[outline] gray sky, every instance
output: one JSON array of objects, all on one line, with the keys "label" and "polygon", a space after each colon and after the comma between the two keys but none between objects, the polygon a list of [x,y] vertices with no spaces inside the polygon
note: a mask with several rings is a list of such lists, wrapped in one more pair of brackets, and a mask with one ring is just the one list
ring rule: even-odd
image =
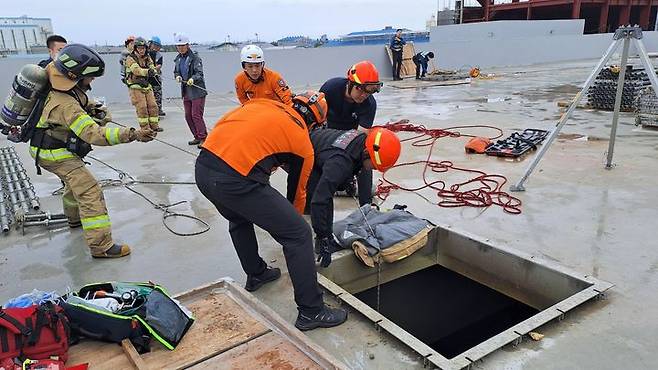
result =
[{"label": "gray sky", "polygon": [[316,38],[325,33],[331,38],[354,31],[380,29],[387,25],[418,30],[425,30],[425,23],[437,9],[437,0],[284,0],[274,1],[252,0],[228,0],[224,1],[196,0],[161,1],[143,0],[103,1],[99,0],[85,1],[58,0],[54,1],[17,0],[3,2],[0,12],[1,16],[16,16],[47,17],[52,19],[55,32],[64,36],[71,42],[121,44],[126,36],[130,34],[147,37],[158,34],[165,44],[173,41],[173,34],[178,32],[187,34],[192,42],[225,41],[228,34],[233,42],[256,38],[255,32],[261,40],[273,41],[289,35],[305,35]]}]

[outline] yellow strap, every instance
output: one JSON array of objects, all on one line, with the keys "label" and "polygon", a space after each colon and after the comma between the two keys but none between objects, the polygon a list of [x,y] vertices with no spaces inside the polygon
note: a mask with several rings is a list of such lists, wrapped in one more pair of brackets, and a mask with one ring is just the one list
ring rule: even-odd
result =
[{"label": "yellow strap", "polygon": [[115,145],[120,143],[120,140],[119,135],[120,129],[118,128],[105,128],[105,136],[107,140],[110,145]]},{"label": "yellow strap", "polygon": [[149,123],[158,123],[159,121],[159,117],[155,116],[157,117],[149,117],[148,120]]},{"label": "yellow strap", "polygon": [[110,227],[111,223],[108,214],[103,214],[103,215],[85,218],[81,219],[82,226],[84,230],[89,230]]},{"label": "yellow strap", "polygon": [[[382,135],[381,131],[378,131],[376,134],[374,142],[374,146],[375,146],[379,147],[380,143],[381,135]],[[379,155],[379,151],[377,150],[373,150],[375,155],[375,160],[377,165],[381,165],[382,163]]]},{"label": "yellow strap", "polygon": [[46,121],[46,118],[42,115],[38,122],[36,127],[39,128],[48,128],[49,125],[48,124]]},{"label": "yellow strap", "polygon": [[81,114],[78,118],[77,117],[69,127],[77,136],[81,136],[82,131],[86,128],[90,126],[95,124],[95,122],[89,115],[85,114]]},{"label": "yellow strap", "polygon": [[37,151],[39,151],[39,159],[50,161],[57,161],[72,158],[76,158],[75,155],[64,148],[56,149],[43,149],[39,150],[39,148],[31,145],[30,149],[30,153],[33,158],[36,158]]}]

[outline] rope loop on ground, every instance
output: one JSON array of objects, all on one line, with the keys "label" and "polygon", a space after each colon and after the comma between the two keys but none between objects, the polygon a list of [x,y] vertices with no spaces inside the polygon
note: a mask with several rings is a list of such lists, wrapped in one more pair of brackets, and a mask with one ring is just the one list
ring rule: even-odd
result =
[{"label": "rope loop on ground", "polygon": [[[162,223],[166,229],[175,235],[180,236],[193,236],[202,234],[210,230],[210,225],[206,222],[198,217],[182,213],[170,211],[170,208],[189,202],[186,200],[179,201],[171,204],[157,203],[152,200],[142,193],[131,187],[133,185],[151,184],[156,185],[187,185],[196,184],[193,182],[169,181],[171,182],[144,181],[136,180],[132,175],[105,162],[93,156],[86,155],[91,159],[117,172],[119,179],[106,179],[98,181],[102,187],[111,186],[121,186],[139,196],[150,204],[155,208],[163,212],[162,219]],[[197,224],[201,225],[201,229],[197,231],[187,233],[175,231],[166,221],[173,217],[179,217],[194,220]],[[53,192],[63,191],[63,187]]]},{"label": "rope loop on ground", "polygon": [[[376,187],[376,196],[384,202],[393,190],[401,190],[416,193],[429,202],[438,206],[447,208],[462,207],[472,207],[485,208],[494,205],[501,207],[506,213],[515,214],[521,214],[521,200],[502,190],[507,181],[506,176],[495,174],[488,174],[482,171],[455,166],[453,162],[446,160],[436,161],[431,159],[434,145],[438,139],[446,137],[456,138],[461,137],[476,137],[476,135],[462,133],[458,130],[467,129],[491,129],[498,134],[488,138],[494,140],[502,136],[503,132],[500,128],[487,125],[471,125],[455,126],[446,128],[430,129],[422,125],[414,124],[406,119],[378,126],[396,132],[411,132],[417,135],[399,141],[404,142],[411,141],[411,145],[417,147],[429,147],[427,157],[423,160],[400,163],[383,173]],[[423,185],[412,187],[407,187],[394,182],[387,177],[393,169],[397,168],[423,165],[422,175]],[[474,175],[464,182],[447,185],[443,180],[428,180],[428,174],[446,173],[451,171],[457,171]],[[418,193],[425,189],[433,189],[439,201],[433,201]]]}]

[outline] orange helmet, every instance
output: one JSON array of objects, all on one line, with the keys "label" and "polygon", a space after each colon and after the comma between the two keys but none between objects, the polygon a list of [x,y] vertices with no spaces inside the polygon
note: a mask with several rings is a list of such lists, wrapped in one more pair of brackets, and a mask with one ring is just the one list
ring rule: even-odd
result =
[{"label": "orange helmet", "polygon": [[470,77],[475,78],[479,77],[480,73],[480,68],[476,66],[475,65],[469,72]]},{"label": "orange helmet", "polygon": [[313,128],[316,125],[323,124],[326,120],[328,109],[328,105],[324,93],[310,90],[303,93],[295,95],[293,98],[293,106],[304,118],[309,129]]},{"label": "orange helmet", "polygon": [[380,127],[375,127],[370,130],[366,138],[365,145],[374,169],[383,172],[394,166],[398,159],[401,151],[401,144],[396,134],[390,130]]},{"label": "orange helmet", "polygon": [[358,86],[359,85],[363,86],[364,90],[369,93],[373,93],[378,92],[383,84],[379,79],[379,75],[377,70],[373,63],[369,61],[362,61],[353,65],[347,72],[347,77],[350,82]]}]

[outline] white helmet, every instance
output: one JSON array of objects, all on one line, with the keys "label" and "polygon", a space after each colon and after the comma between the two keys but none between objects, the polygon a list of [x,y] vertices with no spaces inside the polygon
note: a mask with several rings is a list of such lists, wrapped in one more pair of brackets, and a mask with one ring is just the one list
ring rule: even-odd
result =
[{"label": "white helmet", "polygon": [[174,44],[177,46],[189,44],[189,39],[186,35],[182,34],[176,34],[174,38]]},{"label": "white helmet", "polygon": [[263,52],[261,48],[255,45],[251,44],[246,46],[242,48],[241,53],[241,62],[246,63],[244,62],[251,63],[264,63],[264,56]]}]

